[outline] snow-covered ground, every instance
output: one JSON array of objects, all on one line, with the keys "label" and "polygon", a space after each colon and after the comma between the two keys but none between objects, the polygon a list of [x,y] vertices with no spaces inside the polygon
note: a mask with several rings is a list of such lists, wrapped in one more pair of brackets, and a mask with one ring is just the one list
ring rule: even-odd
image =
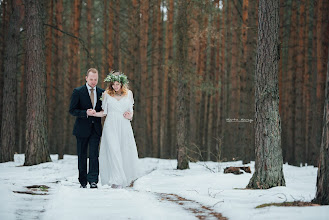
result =
[{"label": "snow-covered ground", "polygon": [[[314,197],[316,190],[316,176],[317,169],[312,166],[296,167],[284,164],[284,173],[287,187],[277,187],[267,190],[248,190],[244,189],[252,175],[245,173],[241,175],[224,174],[223,169],[228,166],[242,166],[241,161],[224,163],[206,162],[190,163],[190,170],[175,170],[177,161],[151,158],[139,159],[145,174],[135,182],[133,187],[122,189],[114,189],[98,184],[99,189],[80,189],[77,177],[77,156],[65,155],[64,160],[57,160],[57,155],[52,155],[53,162],[27,167],[21,166],[24,162],[24,155],[15,155],[15,162],[0,163],[0,220],[15,219],[69,219],[86,219],[95,218],[99,220],[106,219],[197,219],[198,215],[208,216],[205,219],[217,219],[209,213],[220,213],[229,219],[236,220],[242,219],[269,220],[288,219],[286,220],[300,219],[329,219],[329,206],[295,207],[270,207],[255,209],[258,205],[266,203],[301,200],[302,201],[311,201]],[[26,187],[31,185],[45,185],[50,187],[48,191],[32,191],[36,194],[47,194],[45,195],[36,195],[16,193],[29,191]],[[253,172],[254,162],[249,165]],[[170,198],[180,198],[176,202]]]}]

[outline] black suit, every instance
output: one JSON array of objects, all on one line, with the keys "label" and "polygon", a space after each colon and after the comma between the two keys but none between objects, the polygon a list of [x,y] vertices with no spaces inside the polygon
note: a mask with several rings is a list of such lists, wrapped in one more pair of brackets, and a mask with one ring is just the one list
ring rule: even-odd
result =
[{"label": "black suit", "polygon": [[[98,156],[99,154],[98,150],[99,146],[100,138],[102,133],[102,129],[101,118],[97,117],[87,116],[87,109],[92,109],[92,105],[87,86],[85,85],[74,89],[71,99],[70,108],[69,113],[77,118],[73,130],[73,135],[75,135],[77,139],[78,165],[79,173],[79,181],[81,185],[85,185],[92,182],[98,182],[99,168]],[[100,98],[105,90],[96,87],[96,93],[97,99],[94,101],[97,101],[95,108],[96,112],[102,111]],[[88,143],[89,145],[89,172],[87,176],[87,157]]]}]

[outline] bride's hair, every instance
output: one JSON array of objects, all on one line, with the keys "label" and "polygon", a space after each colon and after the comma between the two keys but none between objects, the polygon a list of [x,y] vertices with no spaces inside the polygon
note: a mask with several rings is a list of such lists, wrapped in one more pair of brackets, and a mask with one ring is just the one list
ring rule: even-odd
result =
[{"label": "bride's hair", "polygon": [[[110,96],[114,96],[116,92],[115,91],[112,86],[113,86],[114,82],[109,82],[108,89],[107,87],[106,91]],[[127,96],[128,92],[129,89],[127,84],[122,85],[124,84],[120,83],[121,84],[121,88],[122,92],[121,94],[125,96],[126,94]],[[117,72],[113,73],[113,75],[119,75],[120,73],[121,72]]]}]

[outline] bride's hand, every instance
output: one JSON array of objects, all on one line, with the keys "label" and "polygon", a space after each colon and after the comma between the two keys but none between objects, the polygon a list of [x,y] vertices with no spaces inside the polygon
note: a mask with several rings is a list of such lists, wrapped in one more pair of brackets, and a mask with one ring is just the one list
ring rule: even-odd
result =
[{"label": "bride's hand", "polygon": [[123,114],[124,118],[125,118],[129,120],[133,119],[132,118],[132,114],[130,112],[127,111]]}]

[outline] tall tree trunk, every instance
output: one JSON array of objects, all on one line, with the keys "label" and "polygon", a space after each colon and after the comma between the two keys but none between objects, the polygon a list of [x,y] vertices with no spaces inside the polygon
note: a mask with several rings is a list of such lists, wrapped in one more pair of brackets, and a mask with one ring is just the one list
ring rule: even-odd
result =
[{"label": "tall tree trunk", "polygon": [[108,35],[106,41],[105,40],[107,47],[107,64],[108,69],[106,69],[106,73],[110,72],[113,68],[114,70],[114,49],[113,42],[114,24],[113,22],[114,18],[113,1],[110,1],[109,4],[108,11],[109,9],[108,27]]},{"label": "tall tree trunk", "polygon": [[[305,135],[304,139],[305,143],[305,158],[304,162],[310,164],[309,161],[309,150],[311,146],[310,144],[312,127],[311,118],[312,120],[311,103],[311,97],[312,89],[311,87],[313,78],[312,76],[312,72],[310,67],[312,50],[310,49],[312,44],[311,41],[311,36],[313,35],[305,35],[305,52],[304,65],[305,67],[303,79],[304,80],[303,91],[303,104],[304,108],[305,128]],[[305,30],[308,34],[311,29],[312,25],[311,24],[311,13],[310,0],[306,0],[305,4],[309,7],[306,14],[306,25]]]},{"label": "tall tree trunk", "polygon": [[[216,93],[215,91],[209,94],[208,92],[208,114],[206,115],[205,126],[207,130],[206,131],[207,136],[206,137],[207,156],[207,160],[216,160],[216,157],[213,157],[213,156],[215,152],[215,148],[214,135],[215,137],[214,128],[215,116],[214,111],[217,109],[214,109],[214,105],[215,105],[214,101]],[[214,88],[216,88],[216,85],[218,81],[214,80],[216,79],[216,50],[219,50],[216,48],[216,44],[215,35],[211,32],[209,33],[210,37],[210,56],[209,67],[207,71],[208,72],[210,85]],[[211,26],[216,30],[217,17],[213,14],[211,17]]]},{"label": "tall tree trunk", "polygon": [[317,181],[317,190],[315,198],[312,202],[324,205],[329,205],[329,55],[328,53],[327,74],[326,80],[325,99],[324,108],[323,121],[322,142],[321,141],[320,157],[318,166]]},{"label": "tall tree trunk", "polygon": [[220,143],[219,147],[220,154],[220,158],[223,159],[223,148],[224,130],[226,127],[226,118],[224,117],[227,117],[226,112],[226,83],[225,85],[226,80],[226,76],[225,65],[226,67],[225,58],[225,53],[226,49],[225,46],[225,42],[227,41],[225,32],[226,28],[226,18],[225,14],[227,10],[226,3],[227,2],[223,2],[223,8],[221,12],[221,21],[220,42],[220,64],[221,62],[220,69],[220,101],[219,116],[218,114],[219,119],[218,122]]},{"label": "tall tree trunk", "polygon": [[[216,39],[215,55],[216,53],[215,70],[215,90],[213,108],[214,121],[213,128],[213,132],[214,146],[215,149],[213,151],[214,155],[214,161],[220,161],[220,149],[219,149],[221,145],[220,124],[221,114],[222,114],[221,110],[220,95],[221,97],[220,88],[221,90],[220,81],[221,71],[221,67],[223,64],[221,62],[221,43],[220,45],[222,38],[220,37]],[[218,33],[220,33],[221,28],[223,28],[221,25],[221,17],[223,12],[219,13],[217,13],[215,20],[215,25],[217,34]],[[220,6],[218,1],[215,6],[219,9]]]},{"label": "tall tree trunk", "polygon": [[[321,131],[321,128],[319,124],[318,118],[320,113],[317,112],[317,98],[316,94],[317,90],[313,88],[317,88],[317,72],[318,74],[317,65],[317,37],[318,39],[317,31],[318,25],[317,27],[318,13],[318,7],[319,1],[314,1],[314,3],[312,6],[313,11],[312,22],[313,23],[312,30],[312,50],[311,67],[312,71],[311,74],[312,80],[309,80],[312,82],[311,87],[312,88],[311,93],[311,104],[310,102],[311,110],[311,131],[310,144],[309,142],[310,147],[308,152],[308,156],[309,160],[308,163],[315,165],[319,164],[318,163],[318,150],[319,148],[315,146],[319,146],[317,140],[318,135]],[[321,114],[323,113],[321,110]]]},{"label": "tall tree trunk", "polygon": [[167,14],[168,18],[166,22],[166,28],[165,57],[164,62],[165,62],[163,74],[162,79],[162,86],[161,103],[162,109],[161,107],[160,136],[160,155],[169,157],[170,153],[170,151],[165,151],[165,147],[169,148],[166,136],[167,136],[168,114],[168,107],[167,109],[168,103],[168,75],[170,70],[169,66],[172,59],[173,47],[173,29],[174,7],[174,0],[169,0],[169,5]]},{"label": "tall tree trunk", "polygon": [[[258,24],[257,26],[258,16],[258,1],[250,1],[249,6],[248,12],[249,16],[248,17],[249,27],[247,33],[247,62],[246,67],[247,71],[246,84],[246,95],[247,93],[246,99],[253,103],[255,102],[255,80],[254,82],[255,77],[256,63],[255,61],[257,52],[257,32]],[[254,154],[255,150],[255,129],[254,122],[249,121],[251,122],[246,125],[246,129],[245,133],[246,139],[246,148],[245,152],[246,162],[256,159]],[[246,115],[249,119],[254,120],[255,111],[256,110],[249,105],[246,109]]]},{"label": "tall tree trunk", "polygon": [[[47,105],[48,113],[48,121],[49,143],[49,147],[50,153],[54,153],[53,143],[53,139],[57,138],[56,137],[56,134],[52,131],[53,125],[53,115],[54,111],[53,110],[55,106],[55,103],[51,96],[52,86],[51,81],[52,83],[51,77],[53,50],[52,52],[53,42],[53,32],[54,28],[48,27],[46,29],[46,63],[47,85],[47,101],[48,107]],[[47,23],[50,25],[53,25],[53,9],[54,7],[53,0],[50,0],[47,5],[48,9],[48,19]]]},{"label": "tall tree trunk", "polygon": [[151,134],[151,125],[149,115],[150,110],[150,106],[147,106],[149,96],[147,93],[147,87],[149,78],[148,77],[147,47],[148,39],[148,30],[149,26],[148,22],[149,18],[149,0],[141,1],[140,10],[141,19],[140,34],[140,62],[141,68],[140,95],[140,107],[147,111],[142,111],[140,117],[143,130],[142,139],[142,145],[143,151],[142,149],[144,155],[148,155],[149,149],[148,150],[149,137],[150,136],[146,134]]},{"label": "tall tree trunk", "polygon": [[[66,105],[66,109],[70,108],[69,107],[69,103],[67,102],[68,98],[68,94],[71,94],[73,88],[80,86],[84,82],[84,78],[81,74],[79,60],[80,60],[79,45],[79,41],[74,38],[70,38],[69,41],[68,51],[68,55],[70,62],[68,65],[68,73],[66,73],[65,81],[66,81],[65,85]],[[69,25],[71,29],[74,36],[79,37],[80,24],[81,12],[81,1],[75,0],[68,3],[71,8],[72,17],[71,15],[71,21]],[[66,122],[67,123],[65,128],[73,128],[74,122],[74,117],[68,114],[66,116],[67,119]],[[70,140],[70,146],[74,146],[75,141],[72,137],[71,132],[67,131],[65,132],[65,140]]]},{"label": "tall tree trunk", "polygon": [[42,14],[44,10],[44,4],[38,0],[25,0],[25,6],[26,38],[26,67],[27,91],[27,113],[26,140],[27,146],[24,165],[33,165],[51,161],[48,148],[47,112],[46,95],[46,90],[44,86],[46,82],[45,57],[43,48],[44,46],[44,33],[43,18]]},{"label": "tall tree trunk", "polygon": [[[70,57],[72,57],[72,63],[69,65],[70,69],[69,68],[70,80],[71,86],[75,87],[80,86],[81,82],[85,80],[80,79],[80,74],[79,55],[78,50],[79,52],[79,43],[77,39],[73,38],[71,38],[70,47]],[[80,24],[81,12],[81,1],[77,0],[72,1],[72,8],[73,12],[72,21],[71,26],[72,24],[72,32],[74,36],[79,37]]]},{"label": "tall tree trunk", "polygon": [[282,146],[286,149],[286,160],[290,163],[294,165],[298,165],[295,159],[295,132],[296,127],[295,122],[295,103],[291,100],[295,100],[296,94],[296,72],[297,64],[296,66],[297,60],[297,35],[298,31],[297,18],[298,10],[297,1],[292,1],[291,11],[291,15],[290,32],[288,46],[289,46],[288,51],[288,67],[287,72],[286,103],[286,121],[283,121],[283,130],[282,135],[283,133],[282,139],[287,140],[283,142],[286,144]]},{"label": "tall tree trunk", "polygon": [[278,48],[279,44],[278,40],[279,30],[279,0],[259,0],[259,6],[258,43],[257,50],[255,88],[256,86],[255,97],[255,129],[256,127],[255,140],[256,150],[255,171],[247,187],[252,188],[266,189],[277,186],[284,186],[285,182],[282,169],[283,165],[281,147],[281,130],[279,110],[278,69]]},{"label": "tall tree trunk", "polygon": [[159,103],[160,97],[160,89],[159,85],[160,83],[159,78],[159,74],[161,70],[161,58],[162,54],[160,49],[162,40],[162,23],[161,0],[157,0],[156,4],[153,11],[153,49],[154,53],[153,57],[152,74],[153,75],[152,79],[152,137],[152,142],[153,152],[152,156],[160,158],[159,133],[159,117],[160,107]]},{"label": "tall tree trunk", "polygon": [[177,3],[178,14],[178,18],[175,29],[177,34],[176,38],[177,52],[177,57],[176,62],[178,74],[177,75],[178,86],[177,107],[178,120],[177,121],[177,141],[178,147],[177,162],[177,169],[189,169],[189,164],[187,155],[188,141],[188,128],[187,124],[188,120],[187,115],[187,107],[186,103],[187,93],[187,81],[186,81],[188,73],[187,68],[187,56],[188,38],[186,37],[188,32],[188,19],[187,21],[188,13],[188,9],[189,1],[181,1]]},{"label": "tall tree trunk", "polygon": [[[201,11],[196,7],[191,7],[191,17],[190,26],[188,30],[190,35],[186,36],[190,38],[190,45],[188,50],[190,63],[191,73],[197,78],[197,71],[198,65],[200,44],[199,37],[199,32],[200,26],[198,20],[199,15]],[[199,120],[197,120],[197,114],[200,110],[196,108],[196,96],[198,95],[195,88],[198,83],[198,79],[192,80],[189,87],[190,91],[189,114],[190,142],[194,148],[197,148],[197,144],[199,136],[198,132],[199,132],[198,126]],[[196,160],[200,160],[200,156],[196,149],[191,149],[188,156]]]},{"label": "tall tree trunk", "polygon": [[208,100],[206,94],[202,89],[202,83],[206,81],[207,77],[206,71],[207,63],[207,43],[208,17],[208,11],[206,10],[208,3],[205,3],[204,7],[204,13],[200,13],[200,26],[198,36],[199,34],[199,47],[197,56],[198,56],[197,70],[196,74],[197,82],[195,86],[196,90],[195,95],[195,99],[196,117],[198,120],[196,125],[199,131],[196,133],[197,139],[197,144],[198,148],[202,149],[203,155],[202,153],[203,160],[206,160],[207,153],[207,149],[204,149],[205,143],[205,116],[207,113],[207,102]]},{"label": "tall tree trunk", "polygon": [[306,39],[305,34],[305,21],[306,17],[305,6],[305,0],[300,0],[299,18],[298,43],[296,48],[297,54],[297,58],[296,79],[296,84],[295,109],[295,119],[294,117],[295,122],[294,137],[295,137],[294,144],[295,151],[294,149],[295,156],[294,154],[295,160],[297,165],[300,164],[305,163],[305,124],[306,126],[304,115],[304,111],[305,107],[303,104],[303,93],[304,75],[305,67],[304,65],[305,51],[306,53],[305,46]]},{"label": "tall tree trunk", "polygon": [[317,35],[317,65],[316,100],[316,108],[315,123],[316,127],[314,129],[316,132],[316,145],[314,146],[317,150],[316,154],[317,156],[319,152],[319,148],[321,144],[321,130],[323,127],[322,122],[323,124],[322,117],[324,105],[325,95],[323,91],[325,90],[326,68],[327,57],[329,44],[328,38],[329,34],[329,2],[326,0],[318,0],[317,21],[316,25]]},{"label": "tall tree trunk", "polygon": [[[93,21],[92,17],[93,1],[91,0],[87,0],[87,12],[86,10],[87,16],[87,48],[89,51],[90,52],[89,56],[93,57],[94,53],[94,48],[92,48],[92,37],[94,33],[93,32]],[[86,65],[86,69],[89,69],[91,65],[91,59],[88,57]]]},{"label": "tall tree trunk", "polygon": [[115,10],[114,15],[115,15],[114,22],[114,30],[115,32],[113,40],[114,40],[114,69],[116,69],[121,70],[121,66],[120,51],[120,0],[115,0],[114,3]]},{"label": "tall tree trunk", "polygon": [[254,145],[254,125],[253,121],[254,112],[252,106],[251,106],[254,101],[254,96],[253,83],[255,68],[255,64],[254,60],[256,53],[255,54],[256,42],[256,18],[255,13],[256,3],[255,1],[243,0],[243,14],[242,37],[243,52],[242,63],[243,67],[241,68],[240,83],[240,96],[239,117],[242,119],[246,119],[244,123],[239,123],[239,135],[241,135],[241,141],[239,145],[244,155],[243,162],[248,163],[253,159]]},{"label": "tall tree trunk", "polygon": [[[4,74],[4,61],[5,57],[6,39],[6,35],[8,27],[9,21],[9,16],[10,16],[9,12],[11,8],[10,3],[12,2],[8,0],[5,0],[1,2],[1,7],[2,11],[1,16],[1,21],[0,44],[0,88],[3,88]],[[3,89],[0,89],[0,102],[2,105],[3,101]],[[0,118],[2,118],[2,116],[3,112],[1,110],[0,112]],[[0,138],[1,136],[1,128],[0,130]],[[1,109],[2,109],[1,105],[0,108]]]},{"label": "tall tree trunk", "polygon": [[[18,153],[24,153],[26,148],[26,137],[25,133],[26,129],[26,84],[25,61],[25,58],[26,54],[24,53],[23,53],[20,60],[20,71],[21,73],[19,87],[18,110],[18,127],[19,125],[17,137],[18,135]],[[26,46],[24,42],[21,47],[22,47],[22,51],[25,51]],[[23,15],[25,11],[23,6],[23,13],[20,14],[24,17]]]},{"label": "tall tree trunk", "polygon": [[289,42],[288,40],[290,35],[289,28],[290,24],[288,23],[291,19],[291,1],[280,0],[280,19],[280,35],[280,49],[279,72],[279,87],[280,105],[279,109],[282,123],[282,131],[281,142],[283,153],[283,157],[284,161],[288,160],[287,156],[286,156],[289,150],[287,146],[288,139],[287,135],[288,113],[289,111],[288,104],[290,100],[288,100],[288,92],[290,88],[288,78],[288,60]]},{"label": "tall tree trunk", "polygon": [[16,119],[17,113],[12,110],[17,109],[17,72],[19,71],[18,62],[19,42],[21,21],[20,16],[20,7],[22,7],[21,1],[17,0],[13,0],[13,4],[12,5],[8,31],[6,39],[6,44],[4,66],[4,79],[3,94],[5,94],[3,97],[2,110],[3,114],[2,115],[1,132],[2,136],[1,138],[0,159],[0,163],[14,160],[14,149],[16,146],[17,140],[16,142],[17,117]]},{"label": "tall tree trunk", "polygon": [[[232,27],[231,32],[232,36],[231,63],[230,76],[231,88],[230,109],[229,118],[235,118],[233,119],[239,118],[238,111],[240,102],[239,99],[239,74],[238,76],[239,69],[238,64],[239,66],[239,53],[238,34],[239,30],[238,25],[238,9],[236,1],[232,1]],[[231,148],[233,152],[233,157],[239,159],[239,153],[240,144],[239,137],[232,135],[230,135],[230,142]],[[230,134],[234,133],[234,131],[238,131],[238,123],[229,123],[229,130]]]},{"label": "tall tree trunk", "polygon": [[[113,14],[112,7],[113,1],[104,0],[103,15],[103,41],[105,46],[102,49],[102,68],[99,74],[100,82],[102,87],[106,86],[105,85],[104,78],[105,80],[105,74],[111,71],[107,71],[114,66],[109,67],[108,58],[109,60],[110,54],[110,48],[112,45],[112,29],[107,29],[113,27],[113,25],[108,25],[109,22],[109,24],[113,24]],[[109,7],[108,5],[109,2]]]},{"label": "tall tree trunk", "polygon": [[230,118],[230,102],[234,101],[231,96],[230,84],[230,80],[231,62],[232,37],[230,29],[232,27],[231,23],[232,13],[231,14],[232,8],[232,1],[226,0],[224,5],[225,9],[225,31],[226,29],[225,38],[226,39],[225,46],[225,52],[224,61],[225,65],[224,69],[225,73],[224,78],[224,91],[223,95],[225,95],[223,105],[224,103],[223,109],[224,107],[223,116],[223,145],[224,143],[223,150],[224,158],[227,160],[234,160],[234,147],[231,147],[232,142],[232,138],[230,132],[231,123],[226,122],[226,119]]},{"label": "tall tree trunk", "polygon": [[145,148],[144,143],[145,129],[143,126],[142,116],[144,108],[139,104],[141,103],[140,88],[141,69],[140,56],[141,50],[140,45],[141,37],[140,39],[141,30],[140,32],[141,24],[140,14],[139,1],[137,0],[132,0],[132,7],[131,7],[129,23],[131,24],[129,35],[129,45],[128,43],[130,54],[129,53],[131,62],[128,62],[128,70],[131,70],[127,73],[130,80],[129,85],[137,95],[135,97],[135,106],[134,110],[136,115],[140,115],[133,120],[133,125],[136,138],[136,143],[138,148],[139,156],[141,157],[145,157],[144,150]]},{"label": "tall tree trunk", "polygon": [[[55,95],[56,105],[52,107],[55,109],[54,132],[56,140],[56,149],[58,153],[58,159],[63,159],[64,155],[64,136],[65,138],[64,131],[64,123],[60,118],[64,116],[65,119],[67,112],[64,108],[64,105],[60,105],[57,103],[65,103],[63,98],[64,94],[64,75],[62,70],[63,62],[63,52],[64,48],[63,43],[63,33],[57,30],[55,37],[55,50],[57,55],[54,61],[55,65],[55,74],[54,80],[57,84],[54,88],[56,91]],[[57,0],[56,5],[56,24],[59,29],[63,30],[63,0]],[[62,88],[57,90],[55,88]]]}]

